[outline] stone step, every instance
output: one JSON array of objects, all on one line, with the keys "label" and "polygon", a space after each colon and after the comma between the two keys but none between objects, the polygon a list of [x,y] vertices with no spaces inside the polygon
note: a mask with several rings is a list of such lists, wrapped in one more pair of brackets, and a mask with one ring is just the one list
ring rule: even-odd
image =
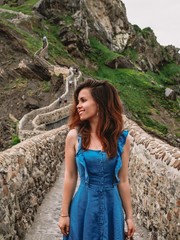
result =
[{"label": "stone step", "polygon": [[[64,174],[64,165],[63,163],[60,173],[60,175],[55,183],[55,184],[47,194],[42,204],[38,209],[38,211],[34,222],[26,235],[26,236],[25,240],[33,240],[31,239],[40,240],[61,240],[63,239],[58,226],[58,221],[61,207],[62,195],[63,180]],[[149,234],[146,229],[136,223],[136,232],[134,236],[134,240],[150,240]]]}]

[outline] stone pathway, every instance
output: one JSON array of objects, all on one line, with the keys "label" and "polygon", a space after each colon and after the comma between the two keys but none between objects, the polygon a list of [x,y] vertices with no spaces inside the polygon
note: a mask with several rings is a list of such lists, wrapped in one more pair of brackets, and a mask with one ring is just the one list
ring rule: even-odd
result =
[{"label": "stone pathway", "polygon": [[[55,184],[47,194],[42,204],[38,209],[37,216],[36,214],[35,220],[32,226],[26,235],[26,236],[25,240],[62,240],[62,236],[58,227],[58,222],[61,206],[62,195],[62,191],[64,172],[64,164],[63,164],[60,172],[60,176],[57,180]],[[148,233],[145,228],[141,227],[136,224],[136,232],[134,238],[134,240],[150,240],[150,238]]]},{"label": "stone pathway", "polygon": [[62,191],[64,172],[64,165],[62,165],[59,177],[55,183],[55,184],[47,194],[41,205],[38,209],[37,216],[36,214],[35,220],[27,234],[25,240],[62,240],[62,236],[59,229],[58,224],[59,217],[61,206],[62,195]]}]

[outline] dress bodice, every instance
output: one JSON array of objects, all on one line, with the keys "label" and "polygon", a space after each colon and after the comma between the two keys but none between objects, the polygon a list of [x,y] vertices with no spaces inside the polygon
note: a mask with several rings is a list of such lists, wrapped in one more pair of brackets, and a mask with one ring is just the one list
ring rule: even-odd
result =
[{"label": "dress bodice", "polygon": [[113,185],[118,183],[120,181],[118,177],[118,173],[122,165],[122,159],[121,157],[128,132],[127,130],[124,130],[121,134],[118,139],[118,143],[117,154],[114,158],[108,158],[106,152],[99,150],[93,150],[89,149],[84,151],[81,147],[81,136],[78,136],[78,149],[76,155],[76,160],[77,166],[81,181],[81,183],[86,183],[90,185],[105,186]]}]

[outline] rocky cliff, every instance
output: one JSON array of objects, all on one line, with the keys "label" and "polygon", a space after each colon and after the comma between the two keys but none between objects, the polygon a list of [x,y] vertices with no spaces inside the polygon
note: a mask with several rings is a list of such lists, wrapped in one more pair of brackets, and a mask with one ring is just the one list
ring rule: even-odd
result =
[{"label": "rocky cliff", "polygon": [[[152,29],[148,27],[142,30],[136,25],[132,25],[128,22],[125,5],[121,0],[103,0],[99,1],[87,0],[63,0],[60,2],[57,0],[47,1],[49,0],[40,0],[34,9],[47,18],[60,18],[64,12],[68,12],[74,17],[73,27],[75,27],[78,37],[74,33],[72,38],[80,38],[85,40],[79,45],[87,45],[89,41],[90,36],[94,35],[111,49],[121,53],[130,48],[134,50],[137,54],[137,56],[134,60],[134,64],[137,64],[142,70],[147,71],[147,70],[156,71],[164,64],[173,61],[179,64],[180,62],[180,56],[176,47],[172,46],[163,47],[158,43],[155,35]],[[68,31],[63,31],[60,36],[62,38],[71,38],[72,36]],[[70,41],[71,46],[72,50],[72,42]],[[70,32],[73,28],[69,28]],[[82,56],[79,52],[78,56]]]}]

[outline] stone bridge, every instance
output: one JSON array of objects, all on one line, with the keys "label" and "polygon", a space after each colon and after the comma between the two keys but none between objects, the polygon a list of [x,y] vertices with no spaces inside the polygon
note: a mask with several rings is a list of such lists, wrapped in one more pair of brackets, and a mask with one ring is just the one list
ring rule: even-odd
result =
[{"label": "stone bridge", "polygon": [[[68,130],[66,124],[58,129],[54,129],[28,139],[13,147],[5,151],[0,153],[0,239],[38,239],[46,239],[50,240],[59,239],[60,235],[57,225],[58,218],[60,210],[62,187],[64,148],[64,142]],[[129,176],[131,185],[132,199],[134,214],[138,227],[138,231],[134,240],[156,239],[161,240],[178,240],[179,227],[178,223],[179,219],[179,211],[180,203],[179,199],[180,189],[179,185],[180,183],[179,165],[180,152],[179,150],[149,135],[145,132],[135,123],[128,119],[124,116],[127,130],[129,128],[132,145],[131,150],[129,169]],[[32,224],[32,226],[25,238],[25,234]],[[144,230],[143,225],[148,231]],[[44,203],[42,204],[44,198]]]},{"label": "stone bridge", "polygon": [[[71,104],[72,93],[81,76],[81,72],[75,73],[71,67],[68,69],[64,84],[65,88],[64,94],[59,98],[48,106],[33,111],[25,115],[19,122],[19,135],[22,142],[11,148],[0,153],[0,240],[8,240],[12,239],[21,240],[54,240],[62,238],[57,226],[61,205],[62,184],[64,161],[64,147],[65,139],[68,129],[66,125],[53,129],[63,122],[68,115]],[[178,236],[180,232],[179,225],[180,199],[180,150],[164,142],[151,136],[144,131],[135,123],[124,116],[125,126],[129,131],[131,142],[131,150],[129,168],[129,176],[131,185],[132,201],[137,228],[137,232],[135,236],[135,240],[178,240]],[[47,62],[41,55],[41,50],[37,55],[38,61]],[[55,66],[50,66],[49,70],[55,73]],[[60,68],[56,67],[56,72],[60,72]]]}]

